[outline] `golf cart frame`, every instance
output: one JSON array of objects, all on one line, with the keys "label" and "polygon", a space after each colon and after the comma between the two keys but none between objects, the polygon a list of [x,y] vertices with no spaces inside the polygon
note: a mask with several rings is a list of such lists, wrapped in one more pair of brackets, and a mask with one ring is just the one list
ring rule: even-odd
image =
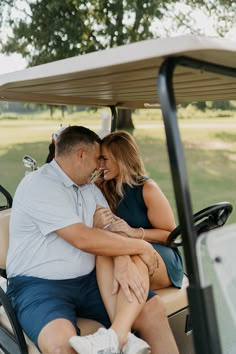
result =
[{"label": "golf cart frame", "polygon": [[183,243],[186,265],[189,278],[188,296],[192,321],[195,347],[196,353],[213,354],[222,354],[213,296],[211,285],[203,288],[201,285],[196,253],[196,245],[197,235],[194,223],[188,182],[183,149],[177,122],[176,108],[173,84],[173,77],[174,71],[178,65],[211,72],[236,78],[236,69],[214,64],[199,60],[182,57],[170,58],[165,60],[160,69],[158,76],[158,88],[163,115],[172,177],[179,220],[181,227],[181,231],[184,242]]},{"label": "golf cart frame", "polygon": [[[178,126],[176,102],[178,103],[195,100],[219,100],[235,98],[236,86],[236,53],[235,44],[222,40],[190,36],[172,39],[146,41],[97,53],[93,53],[80,57],[79,77],[73,77],[73,71],[67,73],[61,62],[67,67],[65,61],[61,61],[52,71],[51,75],[43,76],[44,73],[53,68],[52,63],[34,68],[27,69],[23,72],[2,76],[2,86],[0,76],[0,95],[4,100],[27,101],[38,103],[65,104],[78,104],[100,106],[109,106],[112,111],[112,130],[116,130],[117,113],[116,108],[134,108],[153,107],[158,104],[158,96],[163,115],[170,165],[183,244],[186,266],[189,279],[188,295],[189,305],[192,321],[195,354],[223,354],[220,341],[211,286],[201,287],[196,252],[197,233],[192,208],[189,187],[181,138]],[[69,81],[81,79],[82,85],[85,79],[88,74],[87,90],[84,94],[80,89],[77,97],[62,90]],[[233,208],[226,203],[223,209],[223,220],[221,212],[217,214],[218,226],[222,225]],[[123,65],[135,83],[131,85],[128,76],[126,85],[119,85],[119,77],[124,77]],[[201,86],[199,75],[211,81],[207,90],[203,89],[206,82]],[[52,83],[52,97],[44,92],[47,83]],[[97,82],[102,79],[103,91],[96,94],[99,86]],[[123,60],[122,54],[130,50],[130,57]],[[103,64],[98,60],[98,68],[96,72],[96,59],[104,58]],[[191,83],[189,92],[184,86],[186,82]],[[140,71],[140,77],[134,78],[136,69]],[[184,83],[182,79],[182,72],[188,76]],[[143,86],[147,89],[147,93],[142,96]],[[144,75],[144,86],[140,79]],[[219,89],[220,85],[224,90],[223,94]],[[153,83],[153,73],[156,84]],[[135,86],[134,93],[130,93]],[[84,63],[85,69],[81,70]],[[110,74],[111,80],[107,80]],[[108,85],[114,84],[114,88]],[[138,99],[133,98],[136,94]],[[150,48],[150,44],[155,47]],[[59,81],[60,69],[61,76]]]}]

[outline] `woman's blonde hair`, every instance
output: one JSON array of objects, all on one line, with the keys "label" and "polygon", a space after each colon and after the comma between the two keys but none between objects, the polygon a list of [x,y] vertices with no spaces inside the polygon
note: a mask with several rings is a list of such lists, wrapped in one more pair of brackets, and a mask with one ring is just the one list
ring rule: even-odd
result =
[{"label": "woman's blonde hair", "polygon": [[128,132],[122,131],[118,131],[109,134],[102,139],[101,146],[104,146],[108,149],[112,159],[117,163],[119,170],[119,174],[118,178],[107,181],[101,179],[97,181],[97,184],[104,194],[113,212],[116,210],[118,203],[124,196],[123,184],[127,184],[130,186],[142,184],[144,183],[145,170],[139,150],[134,138]]}]

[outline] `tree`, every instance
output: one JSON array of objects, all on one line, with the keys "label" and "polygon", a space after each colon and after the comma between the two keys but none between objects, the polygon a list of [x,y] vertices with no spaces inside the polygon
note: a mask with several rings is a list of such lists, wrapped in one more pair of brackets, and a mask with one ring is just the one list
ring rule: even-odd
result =
[{"label": "tree", "polygon": [[[186,31],[199,32],[194,23],[194,18],[191,11],[199,6],[211,16],[219,16],[223,21],[217,22],[219,35],[228,30],[228,23],[232,24],[235,8],[234,2],[229,0],[181,0],[185,5],[184,12],[179,6],[179,1],[173,0],[54,0],[0,0],[0,25],[9,26],[12,30],[5,40],[1,42],[2,52],[9,54],[17,52],[27,59],[29,66],[45,63],[106,48],[160,36],[164,33],[168,34],[180,27]],[[123,112],[123,127],[132,127],[131,112]],[[171,27],[165,28],[160,21],[168,16],[172,22]],[[19,17],[14,15],[18,11]]]},{"label": "tree", "polygon": [[[19,0],[2,0],[2,5],[8,6],[9,16],[8,22],[11,26],[13,35],[9,35],[5,43],[2,43],[2,50],[6,53],[18,52],[28,60],[29,66],[36,65],[93,51],[153,37],[153,34],[150,29],[153,18],[159,18],[163,15],[159,9],[161,2],[157,0],[143,2],[143,0],[130,1],[98,0],[83,1],[75,0],[60,1],[56,0],[21,1],[21,6],[23,13],[19,19],[16,19],[11,16],[11,11],[16,5],[20,6]],[[118,113],[123,123],[123,127],[132,127],[131,112],[124,112],[123,110]]]},{"label": "tree", "polygon": [[[185,33],[205,35],[206,34],[221,37],[226,36],[235,25],[236,2],[232,0],[182,0],[180,8],[179,3],[175,3],[167,5],[168,10],[168,20],[171,25],[166,29],[166,33],[171,34],[182,32]],[[201,15],[201,21],[199,19]]]}]

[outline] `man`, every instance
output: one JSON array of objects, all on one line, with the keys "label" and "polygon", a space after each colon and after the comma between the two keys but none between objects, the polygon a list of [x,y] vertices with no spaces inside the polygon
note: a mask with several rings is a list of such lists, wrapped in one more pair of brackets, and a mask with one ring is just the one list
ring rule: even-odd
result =
[{"label": "man", "polygon": [[[56,141],[55,159],[38,170],[27,175],[20,184],[15,194],[11,215],[9,249],[7,260],[8,294],[23,329],[43,354],[70,354],[75,353],[68,341],[72,338],[78,339],[79,331],[76,321],[78,316],[97,320],[108,328],[110,323],[98,290],[95,271],[95,255],[111,256],[138,255],[152,274],[157,266],[156,252],[146,241],[129,239],[99,228],[99,220],[92,220],[98,204],[107,208],[107,203],[99,190],[89,182],[91,175],[99,166],[100,149],[98,136],[86,127],[72,126],[63,130]],[[141,336],[151,344],[160,338],[156,353],[173,354],[174,343],[162,305],[157,296],[149,296],[150,300],[144,305],[142,298],[145,291],[141,278],[136,274],[136,285],[127,281],[119,283],[124,287],[126,282],[140,303],[140,312],[134,324]],[[81,354],[106,353],[119,353],[122,348],[125,353],[150,353],[149,346],[142,340],[132,335],[124,334],[122,325],[128,320],[119,315],[114,329],[114,323],[108,330],[102,329],[92,337],[86,337],[75,346]],[[154,320],[159,323],[148,329],[144,321],[148,318],[151,323],[154,315],[159,317]],[[120,272],[124,263],[122,259],[117,264],[117,272]],[[108,209],[107,217],[103,216],[105,222],[109,222],[112,216]],[[131,263],[124,257],[128,270]],[[163,350],[170,346],[170,351]]]}]

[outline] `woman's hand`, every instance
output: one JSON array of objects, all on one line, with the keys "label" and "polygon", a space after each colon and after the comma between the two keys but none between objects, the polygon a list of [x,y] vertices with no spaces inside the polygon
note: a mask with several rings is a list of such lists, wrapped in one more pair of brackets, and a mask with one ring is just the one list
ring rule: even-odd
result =
[{"label": "woman's hand", "polygon": [[108,230],[114,232],[115,232],[128,237],[137,238],[141,239],[143,234],[142,230],[138,228],[133,228],[128,225],[127,222],[120,218],[114,215],[112,223],[109,225]]},{"label": "woman's hand", "polygon": [[108,227],[110,225],[113,220],[113,214],[109,208],[105,208],[99,205],[97,205],[93,218],[93,227],[99,228],[100,229],[104,229]]}]

